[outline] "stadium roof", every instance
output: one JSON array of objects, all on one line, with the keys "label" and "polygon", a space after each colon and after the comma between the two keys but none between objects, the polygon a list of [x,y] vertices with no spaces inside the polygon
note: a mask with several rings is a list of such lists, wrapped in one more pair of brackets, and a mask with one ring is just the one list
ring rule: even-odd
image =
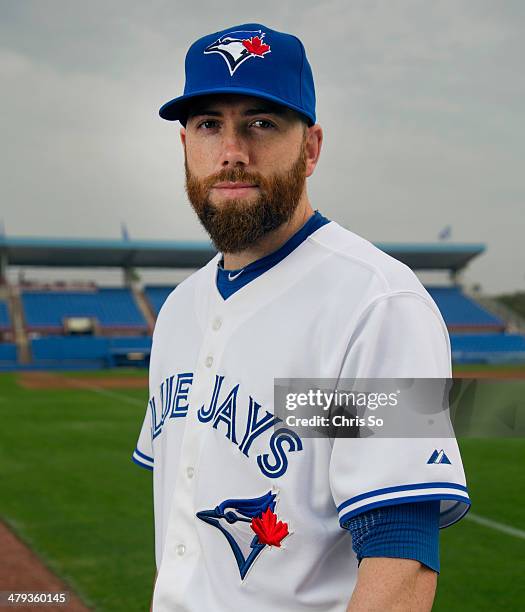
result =
[{"label": "stadium roof", "polygon": [[458,271],[463,268],[473,259],[485,251],[485,245],[477,243],[468,244],[440,243],[374,243],[377,247],[415,270],[447,270]]},{"label": "stadium roof", "polygon": [[55,267],[90,267],[185,268],[197,268],[206,264],[216,252],[211,243],[155,240],[75,239],[28,237],[0,237],[0,252],[6,252],[9,265]]},{"label": "stadium roof", "polygon": [[[0,253],[5,264],[10,265],[38,267],[80,267],[193,268],[198,268],[206,264],[217,252],[209,242],[196,242],[153,240],[115,239],[79,239],[36,237],[14,237],[0,236]],[[484,244],[456,244],[443,242],[439,243],[376,243],[377,247],[416,270],[460,270],[473,258],[484,252],[485,248]]]}]

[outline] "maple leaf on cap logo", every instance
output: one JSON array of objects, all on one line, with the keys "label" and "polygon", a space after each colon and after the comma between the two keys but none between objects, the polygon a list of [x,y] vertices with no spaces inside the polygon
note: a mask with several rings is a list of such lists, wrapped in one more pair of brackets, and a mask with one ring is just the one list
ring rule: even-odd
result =
[{"label": "maple leaf on cap logo", "polygon": [[281,546],[281,541],[289,534],[287,522],[286,524],[281,521],[277,522],[277,515],[268,507],[266,511],[262,513],[262,516],[253,518],[250,525],[252,529],[258,537],[259,541],[263,544],[279,547]]},{"label": "maple leaf on cap logo", "polygon": [[251,54],[261,56],[270,50],[270,45],[263,43],[261,39],[257,36],[242,41],[243,46],[248,50]]}]

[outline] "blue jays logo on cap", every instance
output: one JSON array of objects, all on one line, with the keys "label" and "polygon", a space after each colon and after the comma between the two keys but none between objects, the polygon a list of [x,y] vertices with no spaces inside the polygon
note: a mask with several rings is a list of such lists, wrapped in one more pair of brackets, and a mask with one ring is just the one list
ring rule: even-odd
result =
[{"label": "blue jays logo on cap", "polygon": [[196,516],[203,521],[219,529],[228,542],[236,560],[242,581],[262,550],[269,546],[281,547],[281,542],[289,533],[287,522],[277,521],[275,510],[277,493],[270,490],[263,496],[256,498],[248,498],[226,499],[213,509],[196,512]]},{"label": "blue jays logo on cap", "polygon": [[263,40],[266,35],[262,30],[252,31],[231,31],[221,36],[213,43],[205,48],[204,54],[216,53],[220,54],[225,60],[230,72],[231,77],[239,66],[247,60],[251,58],[258,58],[262,59],[267,53],[271,52],[271,47]]}]

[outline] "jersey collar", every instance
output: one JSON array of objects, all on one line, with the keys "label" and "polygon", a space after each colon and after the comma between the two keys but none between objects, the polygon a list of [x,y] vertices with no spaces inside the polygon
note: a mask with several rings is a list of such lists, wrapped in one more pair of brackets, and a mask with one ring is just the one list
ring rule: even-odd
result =
[{"label": "jersey collar", "polygon": [[314,213],[298,231],[293,235],[277,250],[253,262],[242,268],[234,270],[225,270],[223,267],[223,256],[221,256],[217,264],[216,282],[218,291],[225,300],[241,288],[274,266],[281,261],[294,250],[315,231],[324,225],[330,222],[330,219],[326,218],[317,210]]}]

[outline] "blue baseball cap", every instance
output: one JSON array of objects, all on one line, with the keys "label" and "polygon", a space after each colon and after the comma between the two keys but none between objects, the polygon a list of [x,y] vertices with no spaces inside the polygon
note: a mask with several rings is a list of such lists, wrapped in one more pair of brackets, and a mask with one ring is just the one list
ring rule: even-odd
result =
[{"label": "blue baseball cap", "polygon": [[303,44],[296,36],[276,31],[257,23],[248,23],[226,29],[203,37],[193,43],[186,54],[185,65],[186,82],[183,95],[173,99],[162,106],[159,113],[162,118],[172,121],[178,120],[185,125],[187,113],[193,99],[201,96],[220,93],[230,93],[247,95],[265,99],[292,109],[303,115],[311,126],[315,123],[315,91],[312,72]]}]

